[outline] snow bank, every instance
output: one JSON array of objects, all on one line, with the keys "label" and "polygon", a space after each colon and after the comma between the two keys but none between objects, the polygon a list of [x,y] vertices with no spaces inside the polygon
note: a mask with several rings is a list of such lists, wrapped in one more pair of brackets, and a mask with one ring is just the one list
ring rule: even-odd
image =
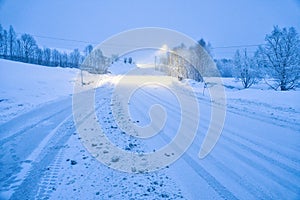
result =
[{"label": "snow bank", "polygon": [[243,101],[250,101],[258,103],[271,104],[276,107],[281,106],[279,107],[294,108],[300,111],[300,106],[298,101],[300,98],[300,91],[298,90],[282,91],[276,91],[272,89],[262,81],[257,84],[254,85],[247,89],[243,89],[241,83],[237,81],[233,78],[223,78],[223,82],[226,90],[226,94],[228,99],[237,99]]}]

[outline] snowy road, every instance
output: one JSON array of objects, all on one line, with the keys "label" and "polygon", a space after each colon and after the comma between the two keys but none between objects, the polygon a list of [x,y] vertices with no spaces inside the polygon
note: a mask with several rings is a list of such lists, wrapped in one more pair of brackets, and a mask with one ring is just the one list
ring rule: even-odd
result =
[{"label": "snowy road", "polygon": [[15,189],[13,200],[15,195],[20,195],[26,198],[29,191],[36,192],[38,189],[38,182],[44,174],[46,169],[54,160],[59,150],[65,143],[75,129],[72,125],[72,120],[71,97],[69,97],[55,102],[49,103],[27,113],[17,117],[6,123],[0,126],[1,138],[0,142],[1,146],[1,172],[0,177],[1,191],[7,193],[9,195]]},{"label": "snowy road", "polygon": [[[227,111],[226,121],[222,135],[214,150],[204,160],[199,160],[197,156],[205,134],[208,128],[210,117],[210,101],[198,94],[199,105],[201,110],[200,117],[199,132],[192,146],[175,164],[170,167],[170,172],[174,172],[180,179],[176,182],[182,184],[182,188],[187,188],[186,192],[191,195],[192,199],[208,198],[243,199],[280,199],[285,198],[294,199],[299,197],[300,193],[299,183],[300,179],[299,151],[300,147],[299,143],[300,139],[299,132],[300,128],[299,124],[295,125],[293,121],[287,122],[282,126],[282,119],[273,119],[260,113],[259,109],[252,113],[242,109],[241,105],[236,104],[231,106]],[[147,97],[142,99],[153,100],[157,102],[166,101],[166,95],[152,91],[151,92],[143,90],[143,92]],[[172,110],[176,109],[176,102],[167,100],[166,105],[167,110]],[[157,135],[167,142],[171,139],[166,134]],[[141,103],[140,109],[148,107]],[[135,109],[138,107],[134,104]]]},{"label": "snowy road", "polygon": [[[197,93],[200,110],[200,121],[197,135],[193,143],[186,153],[173,164],[162,170],[151,173],[137,174],[129,174],[113,170],[100,163],[89,154],[80,142],[81,138],[77,134],[72,115],[72,101],[70,97],[51,102],[0,125],[0,198],[7,199],[42,199],[46,198],[57,199],[194,199],[300,199],[300,127],[299,122],[285,119],[275,119],[260,112],[260,110],[247,110],[243,108],[243,102],[229,102],[224,129],[220,139],[211,153],[201,160],[197,157],[210,121],[210,106],[214,106],[207,97]],[[118,129],[111,113],[111,98],[115,77],[109,75],[106,82],[111,83],[102,85],[96,92],[96,113],[100,123],[109,139],[118,146],[129,151],[142,152],[155,151],[170,142],[177,128],[180,117],[178,105],[174,97],[158,85],[154,87],[144,87],[138,90],[132,98],[129,106],[133,121],[143,126],[149,123],[148,110],[151,105],[158,103],[164,107],[168,115],[166,125],[160,133],[148,140],[137,139],[124,133]],[[268,107],[272,112],[276,112],[276,107]]]}]

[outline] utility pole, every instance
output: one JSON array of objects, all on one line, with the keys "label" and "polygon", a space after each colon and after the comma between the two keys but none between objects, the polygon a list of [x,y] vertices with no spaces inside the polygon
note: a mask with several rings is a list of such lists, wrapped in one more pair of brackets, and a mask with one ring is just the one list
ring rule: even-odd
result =
[{"label": "utility pole", "polygon": [[84,85],[83,80],[83,75],[82,68],[80,69],[81,71],[81,81],[82,87]]},{"label": "utility pole", "polygon": [[157,63],[157,57],[155,55],[155,71],[157,71],[157,66],[156,61]]}]

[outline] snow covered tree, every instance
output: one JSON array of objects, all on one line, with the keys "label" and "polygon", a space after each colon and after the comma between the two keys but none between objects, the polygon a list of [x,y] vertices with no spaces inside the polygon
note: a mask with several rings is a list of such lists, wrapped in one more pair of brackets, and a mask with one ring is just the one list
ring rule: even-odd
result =
[{"label": "snow covered tree", "polygon": [[255,66],[255,64],[252,59],[248,56],[246,48],[241,54],[239,50],[236,51],[234,58],[234,62],[235,70],[234,74],[237,79],[241,81],[244,88],[248,88],[252,86],[253,84],[257,82],[258,78],[257,69]]},{"label": "snow covered tree", "polygon": [[[203,80],[201,75],[199,72],[200,70],[196,67],[202,67],[201,63],[201,59],[197,56],[202,55],[200,54],[195,53],[194,48],[194,47],[190,48],[187,48],[185,44],[183,44],[183,43],[173,48],[172,47],[172,51],[160,55],[159,58],[158,70],[165,72],[167,75],[171,76],[178,77],[179,80],[183,78],[188,78],[193,79],[197,81],[201,81]],[[192,65],[191,60],[195,66]],[[201,48],[199,44],[198,47],[200,47]]]},{"label": "snow covered tree", "polygon": [[283,91],[292,89],[297,85],[300,78],[300,43],[299,36],[296,31],[294,27],[281,29],[277,26],[275,26],[271,34],[266,35],[265,39],[266,43],[265,45],[260,47],[258,51],[258,55],[260,56],[260,60],[258,62],[263,69],[264,67],[265,74],[267,78],[271,78],[273,79],[272,83],[268,83],[273,89],[277,90],[279,87],[281,91]]},{"label": "snow covered tree", "polygon": [[226,59],[225,58],[216,60],[215,61],[217,65],[217,67],[222,77],[233,77],[234,64],[232,59]]},{"label": "snow covered tree", "polygon": [[108,66],[108,64],[106,58],[103,54],[101,50],[102,49],[97,49],[91,54],[93,54],[92,59],[93,57],[93,65],[95,69],[95,72],[98,73],[102,74],[107,72]]},{"label": "snow covered tree", "polygon": [[186,45],[182,44],[181,45],[174,47],[171,52],[168,53],[168,59],[167,57],[168,63],[167,68],[164,69],[167,74],[171,76],[178,77],[187,78],[187,72],[185,67],[185,61],[183,57],[182,57],[187,51]]},{"label": "snow covered tree", "polygon": [[191,62],[196,66],[194,66],[200,73],[202,77],[205,77],[218,76],[218,71],[216,71],[214,67],[211,66],[212,61],[210,60],[212,59],[211,57],[205,48],[202,47],[202,45],[198,44],[189,48],[190,54],[190,58]]},{"label": "snow covered tree", "polygon": [[81,65],[81,69],[87,71],[88,71],[91,73],[95,73],[102,74],[107,72],[108,67],[110,63],[110,59],[106,58],[103,54],[101,50],[102,49],[96,48],[98,49],[94,49],[82,63]]}]

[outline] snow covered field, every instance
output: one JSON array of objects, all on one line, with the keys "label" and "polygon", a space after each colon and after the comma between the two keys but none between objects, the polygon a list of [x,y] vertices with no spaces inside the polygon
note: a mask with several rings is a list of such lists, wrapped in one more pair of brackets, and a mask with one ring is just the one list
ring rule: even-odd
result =
[{"label": "snow covered field", "polygon": [[[188,80],[180,82],[174,79],[175,84],[184,87],[188,84],[193,87],[199,104],[200,114],[197,136],[188,150],[174,163],[159,171],[143,173],[127,173],[114,170],[97,161],[82,144],[82,139],[75,127],[72,111],[72,94],[74,82],[78,72],[76,69],[52,68],[0,60],[0,174],[0,199],[196,199],[300,199],[300,107],[299,103],[300,91],[279,92],[271,90],[261,83],[249,89],[242,90],[240,84],[231,79],[224,79],[224,85],[226,89],[227,105],[226,119],[221,137],[212,152],[202,160],[197,157],[210,121],[210,108],[215,105],[210,101],[208,90],[203,93],[203,84]],[[135,93],[129,103],[133,122],[146,126],[150,120],[146,113],[151,105],[158,103],[165,108],[167,115],[166,125],[160,133],[148,140],[139,139],[128,135],[118,128],[112,114],[111,104],[116,103],[111,100],[114,87],[122,74],[135,66],[117,63],[109,70],[113,74],[97,76],[100,81],[95,95],[95,109],[99,123],[111,141],[124,150],[136,152],[154,152],[170,142],[176,131],[180,117],[178,104],[172,95],[158,85],[151,87],[144,87]],[[102,144],[93,144],[100,149]],[[102,153],[107,153],[104,148]]]},{"label": "snow covered field", "polygon": [[0,93],[0,124],[11,119],[20,114],[30,110],[41,104],[55,100],[61,97],[65,97],[73,92],[73,86],[74,80],[79,70],[75,69],[54,67],[46,67],[42,66],[16,62],[0,59],[0,71],[1,77],[0,84],[1,82]]}]

